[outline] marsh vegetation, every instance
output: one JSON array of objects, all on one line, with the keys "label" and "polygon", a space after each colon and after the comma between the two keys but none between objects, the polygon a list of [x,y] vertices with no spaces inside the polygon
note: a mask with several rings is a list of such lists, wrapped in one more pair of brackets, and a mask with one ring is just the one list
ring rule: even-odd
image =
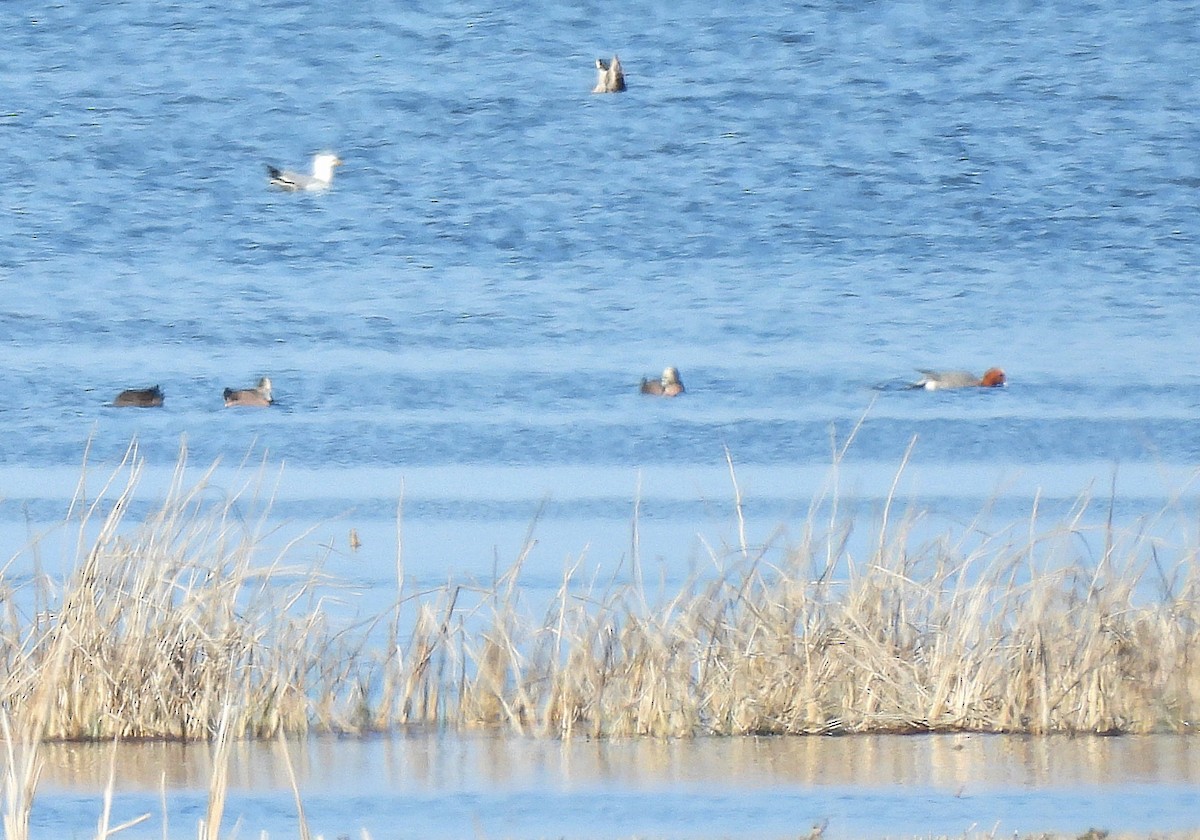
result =
[{"label": "marsh vegetation", "polygon": [[[1092,530],[1083,524],[1084,498],[1070,520],[1044,525],[1037,518],[997,535],[972,526],[919,541],[913,535],[919,513],[894,514],[890,501],[875,522],[843,521],[834,488],[805,524],[802,537],[782,552],[740,542],[665,595],[644,581],[635,548],[624,580],[599,581],[581,561],[566,570],[554,597],[531,607],[519,584],[524,554],[486,586],[457,583],[415,590],[397,551],[395,606],[384,614],[349,619],[328,608],[339,585],[321,570],[321,553],[298,535],[267,551],[268,520],[243,517],[244,502],[269,511],[259,471],[236,493],[210,493],[211,468],[192,479],[183,453],[165,498],[139,521],[128,521],[142,467],[135,446],[94,500],[78,495],[68,520],[78,534],[77,562],[63,580],[44,574],[2,581],[6,606],[0,627],[0,705],[42,739],[212,739],[223,726],[232,738],[269,738],[317,731],[360,732],[405,726],[482,727],[555,737],[658,736],[950,731],[1044,733],[1189,732],[1200,713],[1200,600],[1193,545],[1165,544],[1152,527],[1126,533],[1109,522]],[[742,510],[732,465],[735,516]]]}]

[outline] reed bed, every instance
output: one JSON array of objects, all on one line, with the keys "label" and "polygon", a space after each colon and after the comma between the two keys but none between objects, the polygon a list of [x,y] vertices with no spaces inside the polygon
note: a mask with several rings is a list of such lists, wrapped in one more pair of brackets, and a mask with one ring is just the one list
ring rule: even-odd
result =
[{"label": "reed bed", "polygon": [[699,579],[665,603],[648,610],[639,592],[619,589],[599,598],[571,596],[568,585],[544,621],[523,623],[506,601],[499,601],[490,628],[461,640],[452,655],[467,660],[457,707],[447,711],[461,723],[556,736],[663,736],[954,731],[1048,733],[1192,732],[1200,706],[1200,596],[1191,558],[1183,562],[1179,577],[1143,601],[1146,580],[1122,563],[1035,566],[1038,542],[1022,546],[981,546],[965,556],[943,542],[910,553],[902,534],[861,563],[850,559],[847,578],[806,574],[815,551],[795,550],[782,567],[744,558],[710,582]]},{"label": "reed bed", "polygon": [[[555,737],[602,737],[953,731],[1045,733],[1191,732],[1200,716],[1200,593],[1194,545],[1166,548],[1148,533],[1121,534],[1110,524],[1092,533],[1083,524],[1086,499],[1068,520],[1043,529],[1037,518],[996,536],[974,527],[920,542],[914,535],[920,514],[893,515],[889,502],[865,539],[849,539],[862,522],[842,521],[835,498],[814,510],[798,543],[783,549],[748,544],[733,472],[740,542],[672,593],[651,595],[634,551],[624,583],[596,583],[581,562],[566,572],[555,597],[531,611],[519,580],[526,554],[486,589],[454,584],[413,592],[398,561],[395,609],[354,626],[333,621],[322,598],[336,584],[320,572],[320,555],[295,565],[286,558],[307,548],[301,535],[272,557],[264,550],[265,516],[247,523],[239,511],[270,509],[259,478],[237,493],[214,496],[210,471],[188,482],[183,455],[163,504],[138,522],[126,521],[143,466],[133,448],[98,500],[78,499],[72,515],[80,533],[77,568],[62,582],[36,575],[31,594],[0,578],[9,606],[0,625],[0,706],[23,735],[8,738],[12,768],[29,739],[263,738],[314,731],[357,732],[407,726],[482,727]],[[19,804],[24,786],[14,777],[5,794]]]},{"label": "reed bed", "polygon": [[134,446],[96,500],[85,499],[83,479],[68,519],[79,531],[77,568],[63,581],[37,574],[25,588],[3,581],[8,606],[0,626],[0,706],[23,724],[33,720],[38,738],[57,740],[165,738],[208,741],[224,724],[233,737],[271,737],[279,732],[302,733],[318,720],[319,700],[346,679],[343,635],[330,629],[318,599],[324,580],[317,565],[290,567],[279,557],[262,557],[263,523],[243,520],[242,508],[263,508],[253,483],[233,495],[212,491],[212,468],[195,481],[185,481],[186,452],[181,456],[163,505],[136,524],[125,521],[144,467]]}]

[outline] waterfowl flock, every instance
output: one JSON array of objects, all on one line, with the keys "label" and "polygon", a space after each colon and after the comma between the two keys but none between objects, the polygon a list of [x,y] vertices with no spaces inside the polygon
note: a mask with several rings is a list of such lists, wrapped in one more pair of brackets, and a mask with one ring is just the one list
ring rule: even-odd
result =
[{"label": "waterfowl flock", "polygon": [[[1005,387],[1008,379],[1001,368],[989,368],[980,378],[966,371],[943,371],[921,370],[922,378],[903,387],[909,389],[940,390]],[[241,389],[225,388],[223,393],[224,407],[268,407],[274,404],[271,379],[263,376],[254,387]],[[641,394],[671,398],[684,394],[685,390],[678,368],[669,365],[658,378],[642,377],[639,388]],[[120,392],[111,404],[117,407],[161,407],[164,403],[164,395],[159,385],[146,388],[132,388]]]},{"label": "waterfowl flock", "polygon": [[[267,164],[269,186],[288,192],[323,192],[331,187],[335,168],[344,162],[334,153],[326,151],[313,155],[311,175]],[[944,371],[920,370],[921,378],[905,386],[909,389],[940,390],[1002,387],[1008,383],[1003,369],[992,367],[979,378],[966,371]],[[239,389],[225,388],[223,393],[224,407],[268,407],[274,404],[271,380],[264,376],[253,387]],[[596,59],[597,80],[592,93],[613,93],[627,90],[621,59],[614,54],[610,60]],[[669,398],[682,395],[685,391],[678,369],[670,365],[656,378],[644,377],[639,389],[642,394]],[[164,393],[159,385],[145,388],[132,388],[121,391],[112,402],[112,406],[147,408],[164,406]]]},{"label": "waterfowl flock", "polygon": [[[991,388],[1007,386],[1007,378],[1003,369],[990,367],[980,378],[966,371],[943,371],[921,370],[922,378],[903,387],[909,389],[940,390],[971,388]],[[241,389],[225,388],[223,393],[224,407],[268,407],[274,404],[271,379],[265,376],[260,378],[255,386]],[[658,378],[642,377],[639,388],[641,394],[664,397],[675,397],[686,393],[678,368],[669,365]],[[159,384],[148,388],[132,388],[120,392],[111,404],[117,407],[161,407],[164,403],[164,395]]]}]

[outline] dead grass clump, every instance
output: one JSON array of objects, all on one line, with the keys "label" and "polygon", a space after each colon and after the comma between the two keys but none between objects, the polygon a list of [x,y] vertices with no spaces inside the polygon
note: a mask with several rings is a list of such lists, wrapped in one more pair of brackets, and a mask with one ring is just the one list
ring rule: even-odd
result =
[{"label": "dead grass clump", "polygon": [[[1093,530],[1084,525],[1085,499],[1065,523],[1042,529],[1035,513],[1027,527],[994,535],[977,526],[919,542],[920,513],[894,517],[888,502],[873,529],[842,516],[835,492],[790,549],[750,546],[735,480],[738,544],[667,596],[650,597],[634,550],[628,583],[585,581],[581,560],[568,569],[555,596],[530,613],[519,578],[527,552],[491,587],[445,586],[409,593],[399,551],[395,610],[357,627],[334,626],[324,600],[332,585],[315,566],[292,568],[283,559],[302,536],[267,557],[262,518],[248,524],[240,511],[270,509],[256,488],[217,495],[209,472],[189,484],[181,457],[164,502],[138,524],[125,522],[143,467],[132,447],[121,469],[90,505],[80,489],[73,519],[79,530],[78,566],[62,583],[37,574],[26,591],[0,578],[8,610],[0,614],[0,710],[21,723],[10,749],[30,739],[260,738],[318,730],[350,732],[410,725],[480,727],[561,737],[654,736],[954,731],[1045,733],[1192,732],[1200,715],[1200,591],[1195,546],[1168,546],[1144,532],[1121,534],[1110,523]],[[13,751],[5,792],[19,821],[24,782],[35,771]]]},{"label": "dead grass clump", "polygon": [[32,592],[15,592],[8,626],[0,636],[8,668],[0,684],[0,706],[21,710],[39,697],[39,737],[49,739],[210,739],[226,714],[231,737],[268,737],[280,732],[306,732],[323,696],[337,692],[343,670],[337,657],[340,641],[315,605],[322,580],[318,571],[284,567],[281,556],[262,565],[261,532],[241,519],[241,507],[262,507],[262,501],[234,494],[212,503],[211,469],[194,483],[185,483],[186,457],[181,456],[164,504],[139,524],[128,528],[125,518],[143,467],[133,447],[98,499],[87,504],[81,487],[74,504],[81,562],[61,585],[43,575],[35,578]]},{"label": "dead grass clump", "polygon": [[[1200,700],[1200,587],[1192,549],[1185,549],[1169,575],[1158,564],[1160,544],[1144,536],[1087,532],[1078,514],[1070,524],[1039,532],[1034,524],[1027,540],[971,534],[914,546],[911,516],[872,542],[876,547],[860,560],[839,534],[807,539],[774,565],[742,548],[726,568],[715,560],[712,581],[691,580],[670,600],[650,607],[637,583],[600,592],[575,586],[569,572],[548,615],[540,622],[523,618],[515,599],[496,598],[487,625],[472,633],[466,620],[442,640],[448,660],[459,662],[457,703],[445,707],[452,723],[564,736],[660,736],[953,731],[1103,734],[1194,731]],[[1097,561],[1090,552],[1098,537],[1105,548]]]}]

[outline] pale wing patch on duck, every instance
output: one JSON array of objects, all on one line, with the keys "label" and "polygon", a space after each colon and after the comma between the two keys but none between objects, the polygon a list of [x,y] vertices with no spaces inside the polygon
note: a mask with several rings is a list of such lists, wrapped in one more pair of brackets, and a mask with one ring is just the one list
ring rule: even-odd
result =
[{"label": "pale wing patch on duck", "polygon": [[597,70],[597,82],[592,93],[612,93],[626,90],[626,85],[622,67],[618,56],[614,55],[610,61],[606,62],[598,57],[595,63]]},{"label": "pale wing patch on duck", "polygon": [[163,405],[164,396],[159,385],[148,388],[127,389],[119,393],[112,403],[115,407],[159,407]]},{"label": "pale wing patch on duck", "polygon": [[252,407],[269,407],[273,402],[271,380],[266,377],[262,377],[255,387],[247,389],[237,389],[225,388],[223,394],[225,407],[245,406]]},{"label": "pale wing patch on duck", "polygon": [[284,191],[324,191],[330,187],[335,167],[342,165],[342,160],[332,153],[321,153],[314,156],[312,174],[305,174],[289,170],[286,170],[267,164],[270,185]]},{"label": "pale wing patch on duck", "polygon": [[931,390],[939,390],[978,387],[998,387],[1006,385],[1006,376],[1003,370],[999,368],[989,368],[982,377],[977,377],[968,371],[943,371],[921,370],[922,377],[910,386],[913,388]]}]

